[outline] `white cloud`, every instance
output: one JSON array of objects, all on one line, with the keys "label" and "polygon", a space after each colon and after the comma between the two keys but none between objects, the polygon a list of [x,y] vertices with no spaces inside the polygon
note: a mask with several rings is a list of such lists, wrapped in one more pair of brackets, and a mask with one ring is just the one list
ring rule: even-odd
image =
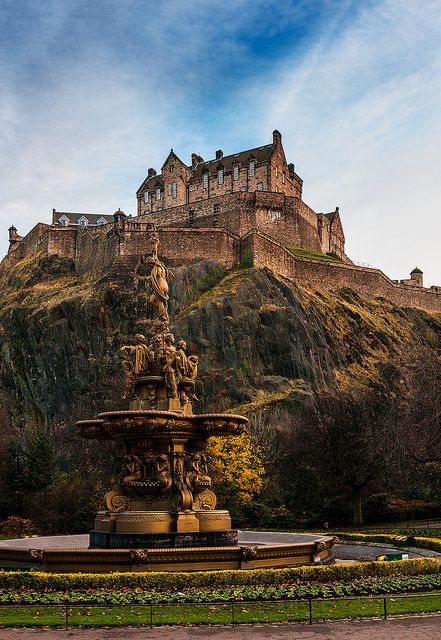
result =
[{"label": "white cloud", "polygon": [[438,256],[438,239],[440,232],[441,195],[438,181],[441,156],[441,124],[439,120],[441,109],[441,43],[438,36],[441,25],[441,2],[402,2],[397,0],[378,3],[366,9],[340,33],[323,30],[322,36],[306,53],[302,61],[286,59],[266,95],[274,95],[264,109],[266,129],[277,127],[284,133],[285,146],[305,181],[305,199],[317,210],[332,210],[337,203],[341,206],[350,253],[355,257],[378,265],[393,277],[404,277],[416,263],[424,270],[428,284],[441,283],[441,267]]}]

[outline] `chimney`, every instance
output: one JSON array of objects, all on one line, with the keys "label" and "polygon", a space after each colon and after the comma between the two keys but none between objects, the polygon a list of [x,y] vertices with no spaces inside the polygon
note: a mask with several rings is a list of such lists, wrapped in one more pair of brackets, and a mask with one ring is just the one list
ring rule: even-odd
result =
[{"label": "chimney", "polygon": [[294,174],[295,172],[295,165],[293,163],[289,163],[291,164],[288,164],[288,169],[290,174]]},{"label": "chimney", "polygon": [[278,130],[274,130],[273,133],[273,144],[275,145],[282,142],[282,136],[281,134]]},{"label": "chimney", "polygon": [[220,148],[219,150],[217,150],[215,155],[216,159],[217,160],[221,159],[223,156],[223,152]]},{"label": "chimney", "polygon": [[154,168],[149,168],[147,177],[149,178],[154,176],[158,174]]},{"label": "chimney", "polygon": [[415,286],[423,287],[423,272],[417,267],[415,267],[410,274],[410,276],[411,280],[415,282]]}]

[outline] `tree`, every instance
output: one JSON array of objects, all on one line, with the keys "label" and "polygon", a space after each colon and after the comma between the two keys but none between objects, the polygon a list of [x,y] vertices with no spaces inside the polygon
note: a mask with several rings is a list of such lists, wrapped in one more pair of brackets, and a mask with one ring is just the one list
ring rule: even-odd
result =
[{"label": "tree", "polygon": [[239,436],[231,437],[213,437],[209,439],[208,451],[212,458],[210,465],[216,490],[220,499],[227,503],[234,508],[248,502],[262,490],[265,470],[263,465],[261,449],[247,432]]},{"label": "tree", "polygon": [[301,436],[306,444],[305,451],[306,462],[319,468],[320,473],[324,480],[336,488],[347,487],[351,493],[354,525],[359,526],[363,523],[362,506],[363,492],[370,483],[382,481],[396,453],[397,443],[395,424],[397,419],[396,402],[393,397],[373,391],[361,393],[339,393],[334,396],[324,396],[317,398],[314,412],[302,431]]},{"label": "tree", "polygon": [[40,491],[45,492],[52,482],[54,477],[55,469],[54,453],[50,437],[41,431],[32,433],[25,439],[14,438],[10,440],[7,457],[3,503],[3,508],[7,515],[17,514],[21,515],[25,512],[28,499],[32,493]]}]

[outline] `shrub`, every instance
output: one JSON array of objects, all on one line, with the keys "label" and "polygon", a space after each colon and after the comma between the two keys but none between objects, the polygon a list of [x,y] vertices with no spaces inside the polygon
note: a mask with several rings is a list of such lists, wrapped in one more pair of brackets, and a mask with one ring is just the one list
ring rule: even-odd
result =
[{"label": "shrub", "polygon": [[38,591],[85,589],[102,589],[135,588],[179,591],[184,589],[195,588],[237,586],[271,586],[310,583],[330,583],[338,581],[348,581],[365,578],[434,574],[440,572],[440,563],[434,559],[413,559],[404,561],[356,563],[345,565],[317,566],[306,566],[282,569],[231,570],[204,572],[137,572],[98,574],[55,574],[39,572],[0,572],[0,589],[32,589]]},{"label": "shrub", "polygon": [[368,543],[369,542],[377,542],[399,546],[405,545],[432,550],[441,553],[441,539],[417,536],[413,535],[397,535],[392,533],[388,534],[377,533],[373,533],[343,532],[338,532],[338,536],[342,539],[359,541]]},{"label": "shrub", "polygon": [[35,535],[37,531],[31,520],[18,516],[11,516],[0,523],[0,536],[11,538],[15,538]]}]

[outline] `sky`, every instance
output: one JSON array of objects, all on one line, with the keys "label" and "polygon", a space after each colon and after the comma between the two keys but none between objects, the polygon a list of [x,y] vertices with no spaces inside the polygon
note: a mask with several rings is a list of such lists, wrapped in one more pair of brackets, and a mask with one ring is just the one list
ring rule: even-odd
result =
[{"label": "sky", "polygon": [[0,255],[7,251],[8,227],[12,224],[24,235],[38,222],[50,222],[52,210],[112,213],[120,207],[127,213],[136,214],[135,193],[151,166],[159,170],[171,147],[188,164],[193,151],[210,160],[219,147],[227,154],[271,142],[273,128],[281,131],[286,155],[304,181],[304,201],[317,211],[332,211],[339,205],[345,231],[347,252],[352,259],[380,268],[392,278],[405,278],[416,265],[424,271],[426,285],[441,284],[439,251],[441,224],[441,0],[50,0],[0,0]]}]

